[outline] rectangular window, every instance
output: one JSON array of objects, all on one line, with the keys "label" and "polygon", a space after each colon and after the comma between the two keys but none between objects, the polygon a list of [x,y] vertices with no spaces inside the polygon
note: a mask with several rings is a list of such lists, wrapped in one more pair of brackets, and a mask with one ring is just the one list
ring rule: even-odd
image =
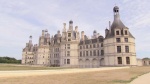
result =
[{"label": "rectangular window", "polygon": [[122,57],[118,57],[118,64],[122,64]]},{"label": "rectangular window", "polygon": [[125,35],[129,34],[128,33],[126,29],[125,31]]},{"label": "rectangular window", "polygon": [[70,51],[67,51],[67,56],[70,56]]},{"label": "rectangular window", "polygon": [[92,56],[92,51],[90,51],[90,56]]},{"label": "rectangular window", "polygon": [[103,43],[101,43],[101,47],[103,47]]},{"label": "rectangular window", "polygon": [[68,37],[71,37],[71,33],[68,33]]},{"label": "rectangular window", "polygon": [[96,50],[94,50],[93,53],[94,56],[96,56]]},{"label": "rectangular window", "polygon": [[125,52],[128,53],[129,53],[129,46],[125,46]]},{"label": "rectangular window", "polygon": [[116,38],[116,42],[121,42],[120,38]]},{"label": "rectangular window", "polygon": [[117,46],[117,53],[121,53],[121,46]]},{"label": "rectangular window", "polygon": [[123,39],[126,41],[124,42],[128,42],[128,38]]},{"label": "rectangular window", "polygon": [[97,50],[97,54],[99,57],[99,50]]},{"label": "rectangular window", "polygon": [[80,53],[80,57],[82,57],[82,50]]},{"label": "rectangular window", "polygon": [[104,53],[104,50],[101,50],[101,54],[103,57]]},{"label": "rectangular window", "polygon": [[67,59],[67,64],[70,64],[70,59]]},{"label": "rectangular window", "polygon": [[116,35],[119,35],[119,31],[116,31]]},{"label": "rectangular window", "polygon": [[86,56],[88,56],[88,51],[86,51]]},{"label": "rectangular window", "polygon": [[128,57],[126,57],[126,64],[130,64],[130,58]]}]

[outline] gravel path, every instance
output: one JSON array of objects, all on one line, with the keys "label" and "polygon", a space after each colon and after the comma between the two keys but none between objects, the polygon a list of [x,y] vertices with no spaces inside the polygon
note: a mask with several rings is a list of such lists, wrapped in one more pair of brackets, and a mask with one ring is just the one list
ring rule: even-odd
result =
[{"label": "gravel path", "polygon": [[130,83],[128,84],[150,84],[150,73],[140,76],[134,80]]},{"label": "gravel path", "polygon": [[66,69],[52,70],[27,70],[13,71],[0,71],[0,78],[3,77],[3,78],[6,77],[15,77],[30,76],[45,75],[61,74],[74,73],[89,72],[97,71],[112,70],[119,69],[130,68],[128,67],[104,67],[102,68],[89,68],[75,69]]}]

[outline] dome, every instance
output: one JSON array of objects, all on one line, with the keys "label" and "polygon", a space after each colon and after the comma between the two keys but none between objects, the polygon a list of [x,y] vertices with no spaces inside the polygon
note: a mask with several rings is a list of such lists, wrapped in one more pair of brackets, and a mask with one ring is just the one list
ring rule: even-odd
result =
[{"label": "dome", "polygon": [[116,10],[119,10],[119,7],[117,6],[116,5],[113,9],[114,12],[119,12]]},{"label": "dome", "polygon": [[94,29],[93,33],[97,33],[96,29],[95,31]]},{"label": "dome", "polygon": [[70,19],[69,24],[73,24],[73,21],[71,20]]},{"label": "dome", "polygon": [[32,39],[32,36],[30,34],[29,38]]},{"label": "dome", "polygon": [[58,30],[57,33],[60,34],[60,30]]}]

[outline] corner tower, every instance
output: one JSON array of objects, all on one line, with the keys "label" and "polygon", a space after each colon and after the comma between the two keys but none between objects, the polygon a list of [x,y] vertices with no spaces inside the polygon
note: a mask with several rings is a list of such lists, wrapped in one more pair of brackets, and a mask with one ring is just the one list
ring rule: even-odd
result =
[{"label": "corner tower", "polygon": [[116,5],[113,9],[114,16],[114,20],[109,29],[109,31],[107,28],[107,31],[105,35],[104,45],[105,63],[106,66],[117,66],[132,65],[136,65],[136,58],[135,43],[135,39],[131,33],[130,34],[129,28],[126,27],[122,22],[120,18],[119,9],[118,5],[117,7]]}]

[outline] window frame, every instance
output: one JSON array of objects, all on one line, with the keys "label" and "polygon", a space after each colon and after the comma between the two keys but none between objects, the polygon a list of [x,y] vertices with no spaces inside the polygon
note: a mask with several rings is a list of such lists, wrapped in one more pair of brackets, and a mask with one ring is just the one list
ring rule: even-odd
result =
[{"label": "window frame", "polygon": [[121,46],[117,46],[117,53],[121,53]]}]

